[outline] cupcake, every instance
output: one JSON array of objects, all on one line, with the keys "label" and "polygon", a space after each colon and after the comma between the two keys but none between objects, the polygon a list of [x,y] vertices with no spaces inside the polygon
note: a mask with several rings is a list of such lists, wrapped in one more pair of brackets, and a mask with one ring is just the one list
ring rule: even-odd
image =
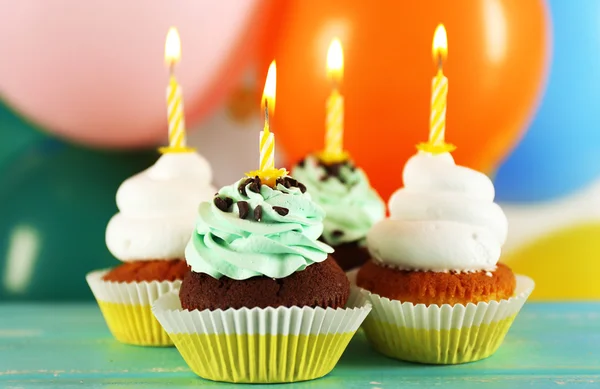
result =
[{"label": "cupcake", "polygon": [[152,314],[151,306],[156,298],[179,287],[188,269],[184,256],[185,247],[194,229],[198,202],[211,198],[216,191],[211,185],[212,173],[206,160],[195,152],[182,152],[163,154],[155,164],[146,170],[124,181],[117,191],[116,200],[119,212],[109,221],[106,232],[106,243],[110,252],[123,263],[111,269],[91,272],[86,277],[110,330],[117,340],[129,344],[155,346],[173,345]]},{"label": "cupcake", "polygon": [[325,211],[324,230],[320,239],[335,248],[335,257],[343,270],[349,270],[364,264],[370,256],[366,248],[366,235],[370,228],[385,216],[385,204],[374,189],[370,186],[368,178],[363,170],[356,167],[352,161],[345,158],[340,161],[326,162],[317,154],[308,156],[293,168],[293,175],[305,184],[309,192],[314,199]]},{"label": "cupcake", "polygon": [[344,272],[330,255],[334,249],[317,239],[322,235],[325,212],[306,191],[304,185],[280,171],[275,180],[257,176],[242,179],[232,185],[222,187],[211,201],[200,204],[196,229],[186,249],[185,256],[190,269],[183,281],[179,294],[174,292],[157,299],[153,312],[168,333],[190,368],[201,377],[216,381],[262,383],[291,382],[319,378],[332,370],[354,334],[370,310],[370,306],[359,293],[350,296],[350,284]]},{"label": "cupcake", "polygon": [[407,162],[403,173],[404,187],[393,194],[389,203],[390,217],[376,224],[368,233],[367,242],[372,259],[358,271],[356,283],[373,306],[373,312],[363,325],[368,339],[378,351],[391,357],[409,361],[437,364],[453,364],[479,360],[493,354],[500,345],[515,317],[533,289],[533,281],[525,276],[515,276],[508,266],[498,263],[507,234],[507,220],[500,207],[494,203],[495,188],[489,178],[481,173],[468,168],[456,165],[450,153],[432,154],[421,151]]}]

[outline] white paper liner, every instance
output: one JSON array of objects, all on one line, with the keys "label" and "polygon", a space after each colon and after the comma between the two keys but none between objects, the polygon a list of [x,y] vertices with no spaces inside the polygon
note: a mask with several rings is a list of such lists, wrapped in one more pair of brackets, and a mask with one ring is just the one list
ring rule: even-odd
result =
[{"label": "white paper liner", "polygon": [[150,305],[161,296],[174,290],[178,290],[181,285],[181,280],[172,281],[132,282],[115,282],[102,280],[102,277],[110,270],[106,269],[91,272],[86,275],[86,279],[97,301],[135,305]]},{"label": "white paper liner", "polygon": [[354,291],[362,293],[366,300],[373,304],[372,314],[362,324],[367,338],[374,348],[383,354],[393,358],[415,362],[431,364],[456,364],[476,361],[490,356],[499,348],[513,321],[534,288],[534,281],[528,277],[520,275],[515,276],[517,284],[514,297],[498,301],[482,302],[476,304],[436,305],[414,304],[385,298],[355,286],[356,272],[352,272],[349,276]]},{"label": "white paper liner", "polygon": [[371,310],[371,305],[362,294],[353,291],[345,308],[332,309],[332,308],[311,307],[245,308],[238,309],[193,311],[183,310],[179,299],[178,292],[172,292],[165,294],[155,301],[152,308],[154,314],[168,334],[220,334],[299,335],[336,334],[355,332],[359,327]]},{"label": "white paper liner", "polygon": [[514,296],[507,300],[480,302],[476,304],[470,303],[466,305],[458,304],[453,306],[446,304],[440,306],[436,305],[414,304],[386,298],[357,287],[353,284],[353,290],[361,292],[373,306],[373,310],[369,319],[372,319],[408,328],[439,330],[477,326],[503,320],[518,313],[534,288],[534,281],[529,277],[522,275],[516,275],[517,283]]}]

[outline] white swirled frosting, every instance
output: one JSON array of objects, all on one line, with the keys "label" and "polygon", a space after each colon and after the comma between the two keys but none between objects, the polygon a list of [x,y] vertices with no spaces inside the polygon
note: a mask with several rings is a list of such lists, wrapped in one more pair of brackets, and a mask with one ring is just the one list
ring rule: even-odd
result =
[{"label": "white swirled frosting", "polygon": [[117,191],[116,200],[119,212],[109,221],[106,232],[106,244],[111,253],[117,258],[123,261],[184,258],[185,247],[194,229],[198,205],[203,201],[211,199],[216,190],[211,184],[212,174],[209,164],[203,157],[193,151],[186,153],[169,153],[162,155],[154,165],[142,172],[124,181]]},{"label": "white swirled frosting", "polygon": [[449,153],[437,155],[420,152],[407,161],[403,174],[404,187],[394,193],[389,201],[390,217],[376,224],[367,235],[367,243],[372,256],[379,262],[399,269],[441,272],[453,271],[469,272],[494,270],[501,254],[501,248],[506,239],[508,226],[505,214],[494,201],[495,191],[491,180],[484,174],[462,166],[457,166]]}]

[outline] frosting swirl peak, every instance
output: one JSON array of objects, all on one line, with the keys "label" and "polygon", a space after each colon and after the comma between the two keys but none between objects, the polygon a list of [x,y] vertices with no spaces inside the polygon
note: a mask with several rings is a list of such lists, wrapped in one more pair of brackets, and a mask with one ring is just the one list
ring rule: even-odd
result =
[{"label": "frosting swirl peak", "polygon": [[302,190],[303,186],[291,186],[278,182],[275,188],[258,184],[257,179],[244,178],[234,184],[221,188],[212,202],[205,202],[200,205],[196,229],[186,248],[186,260],[194,272],[207,274],[217,279],[223,276],[238,280],[247,279],[256,276],[265,276],[273,278],[283,278],[312,264],[326,259],[333,249],[317,240],[322,233],[324,210],[311,200],[310,195]]},{"label": "frosting swirl peak", "polygon": [[117,191],[116,200],[119,211],[109,222],[106,232],[106,244],[111,253],[117,258],[124,261],[183,258],[185,246],[194,227],[197,206],[199,202],[211,198],[216,189],[211,185],[212,173],[208,162],[196,152],[187,153],[168,153],[161,156],[154,165],[123,182]]},{"label": "frosting swirl peak", "polygon": [[390,218],[378,223],[367,235],[369,250],[376,260],[391,266],[404,269],[443,272],[450,271],[469,272],[494,269],[501,253],[501,248],[506,239],[508,226],[506,217],[500,207],[493,202],[495,193],[491,180],[480,172],[461,166],[457,166],[449,153],[436,155],[420,152],[408,160],[403,173],[404,187],[394,193],[389,201]]}]

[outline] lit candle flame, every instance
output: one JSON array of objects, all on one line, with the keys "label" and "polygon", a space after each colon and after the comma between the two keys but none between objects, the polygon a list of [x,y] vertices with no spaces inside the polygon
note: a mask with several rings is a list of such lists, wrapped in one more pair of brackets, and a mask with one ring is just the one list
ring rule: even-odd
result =
[{"label": "lit candle flame", "polygon": [[439,24],[436,29],[434,35],[432,46],[432,52],[434,60],[440,67],[442,62],[446,59],[448,51],[447,34],[445,28],[443,24]]},{"label": "lit candle flame", "polygon": [[274,59],[269,67],[265,83],[263,94],[261,101],[261,109],[265,111],[265,104],[269,105],[268,106],[268,115],[273,115],[275,110],[276,83],[276,63]]},{"label": "lit candle flame", "polygon": [[165,60],[168,65],[171,66],[179,62],[181,57],[181,43],[178,31],[175,27],[171,27],[167,34],[165,45]]},{"label": "lit candle flame", "polygon": [[343,78],[344,66],[344,56],[342,46],[340,41],[336,36],[332,41],[329,47],[327,55],[327,73],[330,78],[336,82],[340,82]]}]

